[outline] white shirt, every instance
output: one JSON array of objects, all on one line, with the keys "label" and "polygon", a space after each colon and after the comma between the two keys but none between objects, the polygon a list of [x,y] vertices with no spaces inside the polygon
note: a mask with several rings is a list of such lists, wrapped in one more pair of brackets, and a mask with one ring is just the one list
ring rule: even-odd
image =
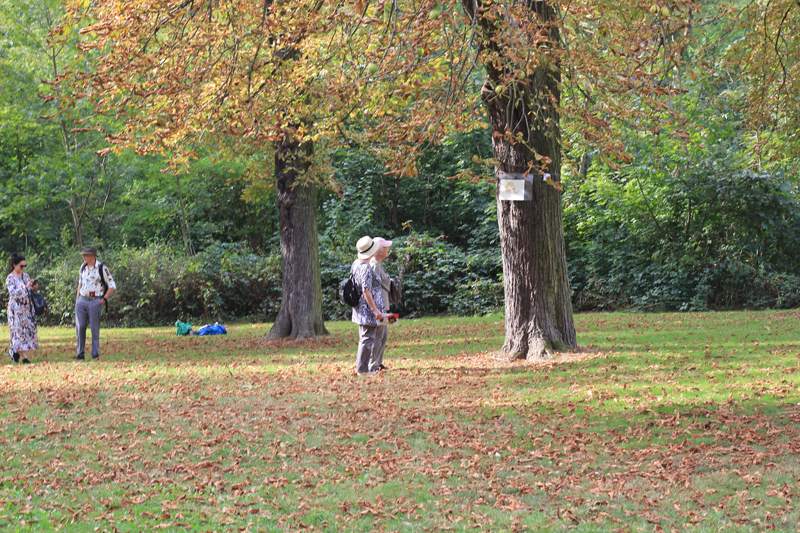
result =
[{"label": "white shirt", "polygon": [[[95,262],[93,267],[86,266],[80,273],[80,295],[87,298],[98,298],[103,296],[104,290],[100,277],[99,262]],[[116,289],[115,283],[106,265],[103,265],[104,275],[108,288]]]}]

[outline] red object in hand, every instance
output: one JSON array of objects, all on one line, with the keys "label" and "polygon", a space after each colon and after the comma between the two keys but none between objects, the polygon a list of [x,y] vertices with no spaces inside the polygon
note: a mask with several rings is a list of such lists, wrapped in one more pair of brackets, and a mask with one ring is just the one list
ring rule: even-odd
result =
[{"label": "red object in hand", "polygon": [[389,324],[393,323],[399,319],[399,315],[397,314],[387,314],[389,315],[384,315],[384,319],[388,321]]}]

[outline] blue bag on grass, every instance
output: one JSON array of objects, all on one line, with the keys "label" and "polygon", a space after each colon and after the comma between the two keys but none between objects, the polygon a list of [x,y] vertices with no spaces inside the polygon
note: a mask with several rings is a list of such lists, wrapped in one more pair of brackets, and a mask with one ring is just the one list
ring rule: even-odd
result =
[{"label": "blue bag on grass", "polygon": [[228,334],[226,329],[222,324],[216,323],[212,325],[206,325],[202,327],[198,330],[197,335],[209,335]]}]

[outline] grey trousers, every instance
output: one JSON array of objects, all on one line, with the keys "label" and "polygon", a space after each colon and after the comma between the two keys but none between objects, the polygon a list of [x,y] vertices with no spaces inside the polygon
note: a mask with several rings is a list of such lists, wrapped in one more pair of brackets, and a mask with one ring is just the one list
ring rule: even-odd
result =
[{"label": "grey trousers", "polygon": [[82,297],[78,297],[76,302],[75,311],[77,335],[77,355],[84,354],[86,339],[86,334],[87,324],[91,329],[91,341],[92,339],[91,353],[92,357],[99,356],[100,334],[100,322],[102,306],[102,300],[98,299],[93,300],[89,300]]},{"label": "grey trousers", "polygon": [[388,325],[377,325],[376,338],[372,350],[372,356],[369,365],[370,371],[378,371],[383,362],[384,355],[388,334]]},{"label": "grey trousers", "polygon": [[376,342],[377,332],[380,326],[369,326],[359,325],[359,341],[356,364],[356,371],[359,373],[366,373],[373,369],[372,366],[373,349]]}]

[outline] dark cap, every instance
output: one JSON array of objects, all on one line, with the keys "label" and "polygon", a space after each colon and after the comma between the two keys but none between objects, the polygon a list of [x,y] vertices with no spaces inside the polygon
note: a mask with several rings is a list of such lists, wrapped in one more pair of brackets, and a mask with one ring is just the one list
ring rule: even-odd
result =
[{"label": "dark cap", "polygon": [[84,246],[81,252],[81,255],[92,255],[97,256],[97,248],[93,246]]}]

